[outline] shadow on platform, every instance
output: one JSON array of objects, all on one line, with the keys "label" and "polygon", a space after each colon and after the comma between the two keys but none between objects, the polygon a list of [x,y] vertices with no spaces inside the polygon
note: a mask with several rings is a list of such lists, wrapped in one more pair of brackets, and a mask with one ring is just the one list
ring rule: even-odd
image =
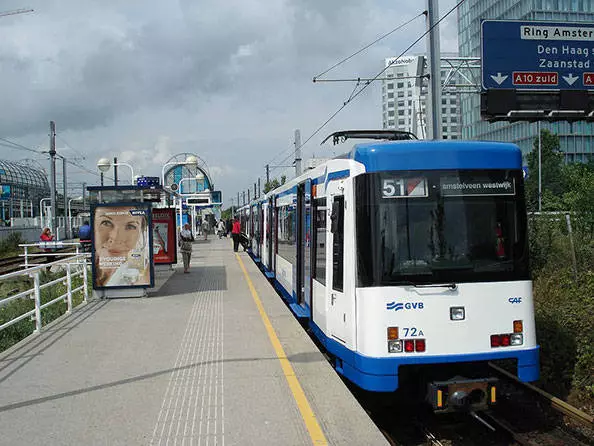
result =
[{"label": "shadow on platform", "polygon": [[158,291],[152,293],[148,291],[148,297],[163,297],[175,295],[187,294],[195,292],[227,290],[227,281],[226,268],[223,266],[205,266],[199,265],[197,266],[190,266],[190,272],[186,275],[181,268],[176,271]]}]

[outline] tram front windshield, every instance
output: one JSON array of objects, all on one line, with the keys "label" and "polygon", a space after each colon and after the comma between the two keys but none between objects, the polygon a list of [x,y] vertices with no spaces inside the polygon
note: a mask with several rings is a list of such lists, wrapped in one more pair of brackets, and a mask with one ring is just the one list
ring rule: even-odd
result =
[{"label": "tram front windshield", "polygon": [[357,281],[359,287],[420,284],[519,280],[529,279],[526,212],[521,171],[501,170],[452,170],[448,171],[396,171],[364,174],[355,178],[356,204]]}]

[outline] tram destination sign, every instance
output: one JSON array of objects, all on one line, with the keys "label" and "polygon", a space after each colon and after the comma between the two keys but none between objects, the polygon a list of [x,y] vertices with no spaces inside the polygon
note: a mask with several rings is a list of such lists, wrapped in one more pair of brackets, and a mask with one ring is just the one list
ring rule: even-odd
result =
[{"label": "tram destination sign", "polygon": [[516,21],[484,20],[482,24],[482,85],[485,90],[495,89],[522,90],[594,90],[594,24],[584,23],[567,23]]}]

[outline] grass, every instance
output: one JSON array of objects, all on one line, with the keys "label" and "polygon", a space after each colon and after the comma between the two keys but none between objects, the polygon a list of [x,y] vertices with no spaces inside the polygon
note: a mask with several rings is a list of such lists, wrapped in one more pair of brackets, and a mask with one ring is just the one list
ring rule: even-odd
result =
[{"label": "grass", "polygon": [[[31,334],[35,331],[35,320],[25,319],[0,331],[0,352],[6,350]],[[34,301],[30,298],[20,298],[0,307],[0,325],[5,323],[25,313],[34,309]],[[32,287],[32,279],[16,279],[0,282],[0,298],[5,298]],[[45,309],[41,310],[42,328],[67,312],[67,302],[59,301]],[[41,304],[47,303],[65,293],[67,289],[65,284],[60,282],[41,291]],[[40,272],[40,282],[43,284],[65,276],[62,272],[58,273],[44,271]],[[74,308],[84,301],[84,292],[81,290],[74,293],[72,299]],[[72,289],[79,287],[83,282],[83,277],[74,277],[72,281]],[[91,289],[90,278],[89,274],[88,289]]]}]

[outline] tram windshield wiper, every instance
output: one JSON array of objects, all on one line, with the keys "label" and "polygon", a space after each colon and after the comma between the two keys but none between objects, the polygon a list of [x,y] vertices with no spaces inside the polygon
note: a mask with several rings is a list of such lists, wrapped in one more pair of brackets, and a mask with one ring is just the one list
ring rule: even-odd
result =
[{"label": "tram windshield wiper", "polygon": [[416,287],[421,288],[447,288],[453,291],[457,289],[457,284],[452,282],[453,283],[437,284],[419,284],[415,285]]},{"label": "tram windshield wiper", "polygon": [[432,283],[427,284],[421,283],[417,283],[410,281],[398,281],[396,282],[392,282],[388,285],[396,286],[400,285],[407,286],[411,286],[417,288],[447,288],[453,291],[457,289],[457,284],[453,282],[441,284],[439,283],[432,284]]}]

